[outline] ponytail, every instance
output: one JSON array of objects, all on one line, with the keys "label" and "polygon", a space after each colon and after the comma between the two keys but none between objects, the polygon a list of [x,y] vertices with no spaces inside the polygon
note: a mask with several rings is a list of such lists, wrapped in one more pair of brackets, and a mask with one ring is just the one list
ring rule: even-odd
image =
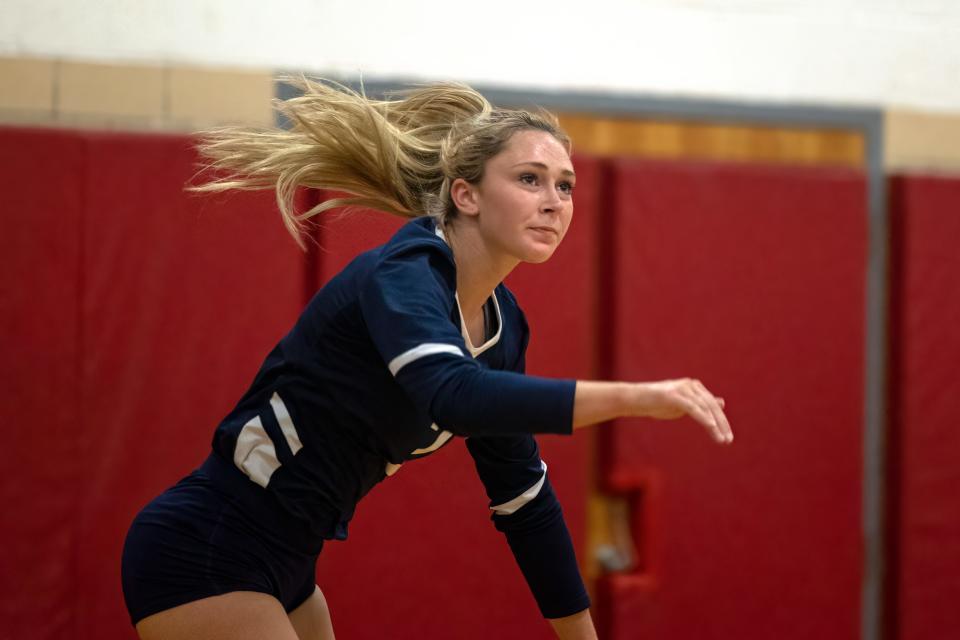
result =
[{"label": "ponytail", "polygon": [[[214,170],[218,177],[189,189],[201,192],[274,188],[284,225],[302,248],[305,220],[333,208],[345,206],[368,207],[408,218],[429,213],[443,221],[457,213],[449,197],[450,182],[459,176],[471,182],[481,179],[485,160],[497,153],[516,130],[534,128],[550,132],[569,148],[569,141],[551,114],[495,109],[480,93],[461,83],[440,83],[392,94],[398,99],[375,100],[337,83],[311,81],[302,76],[283,80],[303,93],[297,97],[275,101],[275,108],[293,124],[289,130],[224,127],[202,133],[197,146],[206,168]],[[303,213],[296,212],[295,197],[298,186],[345,192],[349,196],[325,200]]]}]

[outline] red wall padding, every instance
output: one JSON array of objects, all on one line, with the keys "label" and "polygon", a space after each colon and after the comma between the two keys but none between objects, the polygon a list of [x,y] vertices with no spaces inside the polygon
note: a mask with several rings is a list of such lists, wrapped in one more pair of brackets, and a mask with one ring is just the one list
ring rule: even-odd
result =
[{"label": "red wall padding", "polygon": [[[381,216],[377,222],[328,218],[320,234],[322,248],[305,261],[277,221],[271,194],[193,197],[181,189],[195,169],[188,139],[182,137],[19,130],[3,131],[4,217],[11,237],[4,289],[4,331],[6,424],[31,426],[12,431],[11,455],[25,463],[16,483],[3,482],[4,498],[18,519],[4,531],[4,545],[15,552],[4,570],[4,625],[18,637],[133,638],[121,601],[118,564],[123,537],[131,518],[142,505],[198,463],[206,453],[214,425],[244,391],[263,356],[299,314],[309,284],[330,276],[358,251],[386,238],[401,221]],[[358,638],[381,632],[396,637],[483,633],[513,628],[530,637],[550,637],[502,538],[489,523],[484,492],[461,444],[405,468],[361,505],[349,545],[330,544],[321,561],[319,580],[328,590],[338,631]],[[511,282],[524,302],[535,332],[528,361],[531,372],[567,376],[589,376],[595,371],[592,283],[595,277],[596,163],[581,158],[577,222],[553,262],[521,272]],[[578,438],[545,438],[541,444],[579,549],[583,546],[588,442]],[[396,547],[408,550],[402,562],[391,567]]]},{"label": "red wall padding", "polygon": [[82,313],[84,360],[84,458],[95,463],[87,474],[81,523],[80,608],[90,618],[85,626],[91,639],[109,637],[126,623],[119,614],[117,565],[103,560],[119,558],[122,532],[142,504],[206,457],[213,429],[240,397],[273,344],[290,328],[302,305],[304,259],[278,222],[271,193],[246,194],[214,199],[183,194],[183,184],[194,172],[194,159],[185,138],[112,135],[89,138],[84,264],[85,280]]},{"label": "red wall padding", "polygon": [[866,224],[866,182],[859,172],[835,170],[620,161],[611,166],[611,250],[608,276],[613,304],[610,364],[612,376],[636,381],[695,376],[725,400],[736,438],[732,447],[717,446],[690,418],[677,422],[621,421],[601,434],[605,481],[612,490],[632,493],[643,513],[635,514],[638,550],[647,565],[630,576],[613,576],[601,586],[609,596],[601,615],[611,638],[727,639],[732,638],[853,638],[860,632],[861,496]]},{"label": "red wall padding", "polygon": [[[29,637],[114,638],[135,637],[123,607],[119,576],[119,558],[125,531],[137,509],[204,459],[215,426],[250,383],[262,358],[294,320],[302,304],[304,258],[280,226],[270,194],[218,197],[186,195],[182,188],[195,169],[186,137],[42,133],[23,141],[37,162],[28,166],[21,156],[4,156],[5,198],[23,206],[38,200],[18,262],[30,285],[17,293],[38,300],[37,307],[21,306],[21,316],[37,322],[29,336],[34,342],[49,334],[55,342],[34,358],[27,353],[16,358],[22,392],[16,410],[18,449],[27,462],[23,498],[7,497],[24,529],[15,533],[14,544],[27,550],[13,569],[27,585],[43,576],[44,589],[17,588],[4,601],[30,628]],[[62,315],[54,314],[52,292],[65,288]],[[37,634],[35,624],[46,624],[49,610],[58,630]],[[74,627],[61,633],[64,616],[70,616]],[[21,133],[2,135],[6,145]]]},{"label": "red wall padding", "polygon": [[77,426],[81,413],[79,374],[80,369],[79,316],[80,282],[83,144],[72,134],[55,131],[0,129],[0,215],[4,235],[0,291],[0,417],[7,468],[0,484],[2,565],[0,571],[0,636],[12,638],[72,638],[77,625],[77,563],[79,548],[76,504],[81,495],[82,461],[76,454],[83,436]]},{"label": "red wall padding", "polygon": [[960,528],[960,431],[957,427],[960,414],[960,302],[960,178],[901,176],[891,179],[892,279],[891,303],[890,436],[888,447],[891,462],[890,503],[892,555],[889,566],[891,591],[888,606],[895,628],[889,637],[905,640],[929,640],[955,636],[960,625]]},{"label": "red wall padding", "polygon": [[[427,458],[409,463],[373,491],[359,507],[347,542],[327,544],[318,565],[318,581],[330,603],[335,629],[345,637],[433,638],[448,637],[484,639],[493,633],[528,638],[555,637],[541,617],[503,537],[489,521],[488,502],[463,443],[459,440]],[[593,300],[596,271],[597,162],[579,157],[575,164],[579,182],[574,223],[558,253],[545,265],[521,265],[508,282],[527,314],[532,333],[527,370],[536,374],[583,378],[595,374],[593,343],[596,329]],[[538,437],[579,553],[584,550],[589,444],[583,433],[573,438]],[[359,212],[345,218],[329,217],[321,223],[320,244],[321,281],[329,278],[357,253],[385,241],[403,220],[372,212]]]},{"label": "red wall padding", "polygon": [[[672,423],[625,421],[600,430],[601,482],[635,500],[634,528],[643,569],[602,580],[598,611],[612,638],[846,638],[858,635],[860,603],[864,268],[867,260],[864,176],[850,171],[616,161],[602,168],[593,160],[577,157],[578,187],[573,228],[555,257],[543,266],[522,265],[508,281],[527,313],[533,333],[527,367],[534,374],[643,380],[692,375],[726,398],[737,441],[721,448],[689,420]],[[0,486],[5,509],[0,607],[4,632],[15,638],[133,638],[120,595],[119,560],[123,536],[136,510],[203,459],[216,424],[243,392],[267,351],[295,320],[311,290],[363,249],[385,240],[402,221],[377,214],[323,222],[320,247],[306,259],[282,229],[271,193],[195,197],[182,191],[195,162],[186,137],[4,129],[0,131],[0,210],[7,240],[0,296],[0,407],[10,469]],[[960,267],[952,241],[960,235],[960,185],[954,180],[902,176],[893,181],[891,372],[891,573],[899,583],[889,596],[899,638],[941,638],[957,627],[960,513],[952,496],[958,483],[956,421]],[[344,637],[480,637],[494,633],[550,638],[504,541],[488,520],[487,499],[461,442],[426,459],[408,464],[360,505],[347,544],[330,543],[321,558],[317,578],[330,600],[336,630]],[[592,452],[587,433],[570,438],[541,437],[541,445],[581,555]]]}]

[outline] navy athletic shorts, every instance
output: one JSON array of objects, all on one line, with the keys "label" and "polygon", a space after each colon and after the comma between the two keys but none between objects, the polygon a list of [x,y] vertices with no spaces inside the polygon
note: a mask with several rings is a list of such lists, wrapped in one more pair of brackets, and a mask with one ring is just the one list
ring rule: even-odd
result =
[{"label": "navy athletic shorts", "polygon": [[322,540],[307,549],[292,542],[269,512],[240,501],[208,476],[202,467],[149,503],[136,517],[127,535],[122,556],[122,585],[127,608],[134,625],[147,616],[196,600],[235,591],[252,591],[270,594],[277,598],[288,612],[302,604],[315,590],[315,567]]}]

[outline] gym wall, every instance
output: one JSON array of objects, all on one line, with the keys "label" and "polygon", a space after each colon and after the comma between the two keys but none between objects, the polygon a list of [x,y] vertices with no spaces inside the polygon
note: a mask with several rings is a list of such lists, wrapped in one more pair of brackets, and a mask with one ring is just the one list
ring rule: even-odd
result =
[{"label": "gym wall", "polygon": [[[595,616],[609,637],[725,638],[806,635],[846,638],[859,634],[865,225],[864,144],[856,133],[602,118],[562,113],[577,145],[577,217],[568,242],[548,266],[521,269],[510,281],[535,328],[530,373],[579,377],[696,375],[725,397],[738,440],[728,450],[715,446],[689,420],[671,424],[620,423],[541,443],[594,593]],[[138,507],[201,461],[216,423],[248,385],[262,357],[293,321],[310,294],[355,252],[381,241],[398,222],[375,213],[325,223],[310,254],[303,255],[281,229],[270,193],[197,197],[181,190],[195,170],[189,137],[175,132],[221,120],[269,123],[269,90],[244,97],[239,85],[272,87],[271,75],[233,72],[222,85],[208,69],[191,86],[187,71],[121,72],[41,60],[52,84],[36,83],[36,103],[4,90],[6,125],[0,132],[3,225],[9,238],[2,298],[3,425],[16,471],[0,482],[8,510],[2,541],[8,552],[0,594],[3,622],[13,638],[133,638],[119,592],[119,550],[127,525]],[[957,625],[954,544],[960,516],[950,499],[957,448],[949,433],[959,397],[950,368],[960,343],[952,306],[960,267],[951,256],[958,202],[951,117],[887,113],[885,161],[891,176],[890,449],[887,632],[891,638],[941,638]],[[317,573],[342,636],[551,637],[487,515],[485,497],[462,447],[449,447],[435,457],[406,466],[362,503],[349,543],[326,548]],[[594,551],[612,537],[608,502],[624,501],[637,562],[624,571],[606,571]],[[105,98],[70,98],[70,86],[92,86],[102,72]],[[402,566],[390,565],[387,544],[401,544],[410,554]]]}]

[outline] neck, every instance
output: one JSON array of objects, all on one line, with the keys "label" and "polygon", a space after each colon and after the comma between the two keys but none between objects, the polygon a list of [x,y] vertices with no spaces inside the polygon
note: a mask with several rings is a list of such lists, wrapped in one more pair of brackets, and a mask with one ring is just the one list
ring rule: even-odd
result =
[{"label": "neck", "polygon": [[517,259],[498,254],[485,244],[474,218],[461,215],[447,223],[444,227],[445,235],[453,253],[457,269],[457,292],[462,312],[468,319],[482,312],[482,307],[493,291],[519,263]]}]

